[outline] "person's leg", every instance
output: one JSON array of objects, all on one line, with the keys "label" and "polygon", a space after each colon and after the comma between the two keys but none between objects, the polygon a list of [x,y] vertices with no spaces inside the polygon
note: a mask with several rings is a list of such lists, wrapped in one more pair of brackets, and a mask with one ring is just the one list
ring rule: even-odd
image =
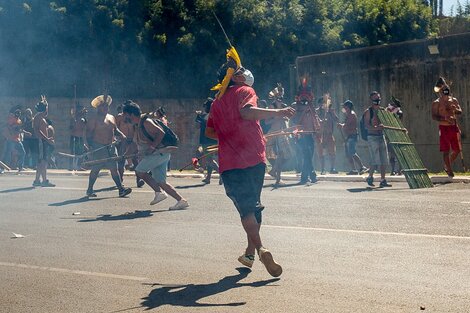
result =
[{"label": "person's leg", "polygon": [[183,199],[183,198],[176,190],[172,185],[166,182],[159,182],[158,184],[160,188],[170,195],[172,197],[177,201],[179,201]]},{"label": "person's leg", "polygon": [[323,154],[324,153],[318,152],[318,156],[320,160],[321,174],[321,175],[325,175],[326,174],[325,167],[325,158]]},{"label": "person's leg", "polygon": [[385,184],[388,188],[388,185],[385,178],[386,170],[386,169],[388,165],[389,157],[388,148],[385,139],[385,137],[381,137],[381,140],[379,146],[380,167],[381,175],[381,180],[382,184],[380,185],[385,186]]},{"label": "person's leg", "polygon": [[269,159],[268,157],[268,161],[271,166],[271,170],[268,173],[271,177],[275,178],[275,175],[274,170],[275,172],[276,159],[274,157],[270,157]]},{"label": "person's leg", "polygon": [[124,176],[124,171],[126,160],[124,159],[118,161],[118,166],[117,171],[121,181],[122,183]]},{"label": "person's leg", "polygon": [[25,150],[25,153],[24,166],[28,168],[31,168],[31,149],[30,140],[28,139],[24,139],[23,142],[23,146]]},{"label": "person's leg", "polygon": [[185,203],[181,208],[185,208],[188,206],[186,201],[176,190],[173,186],[166,181],[166,177],[167,173],[168,163],[170,159],[170,155],[161,155],[161,157],[157,157],[156,167],[151,170],[153,179],[157,182],[159,187],[169,195],[174,198],[177,202],[177,204],[169,209],[180,209],[179,202],[183,200]]},{"label": "person's leg", "polygon": [[14,147],[17,152],[18,156],[17,165],[18,170],[22,170],[24,166],[24,162],[26,153],[23,145],[22,142],[15,142]]},{"label": "person's leg", "polygon": [[122,189],[123,187],[121,177],[119,172],[118,171],[117,166],[113,168],[110,168],[110,172],[113,180],[115,184],[118,188],[118,189]]},{"label": "person's leg", "polygon": [[356,163],[357,164],[359,165],[359,169],[361,169],[361,170],[366,168],[361,159],[358,155],[357,153],[352,156],[352,158]]},{"label": "person's leg", "polygon": [[[124,169],[126,161],[126,160],[127,159],[123,158],[117,162],[117,170],[120,177],[121,182],[123,181]],[[117,148],[118,154],[119,156],[123,156],[125,154],[126,148],[126,143],[125,141],[121,141],[118,145]]]},{"label": "person's leg", "polygon": [[[461,137],[458,128],[450,134],[450,144],[452,152],[449,156],[449,160],[451,167],[452,165],[459,155],[461,150]],[[452,166],[451,169],[452,171]]]},{"label": "person's leg", "polygon": [[311,164],[312,164],[310,151],[305,138],[301,138],[300,140],[299,138],[299,144],[301,148],[302,157],[301,178],[300,182],[302,183],[306,183],[308,181],[308,177],[311,169]]},{"label": "person's leg", "polygon": [[[208,156],[207,156],[204,164],[207,172],[206,176],[203,181],[204,182],[209,184],[211,179],[211,176],[214,169],[213,168],[212,156],[210,155]],[[204,150],[205,152],[208,150]]]},{"label": "person's leg", "polygon": [[308,136],[310,137],[307,137],[308,143],[308,152],[309,156],[308,157],[309,171],[309,175],[311,182],[315,183],[317,180],[315,170],[314,157],[316,145],[315,147],[315,141],[312,136]]},{"label": "person's leg", "polygon": [[445,171],[449,174],[452,173],[452,168],[450,159],[450,155],[449,151],[445,151],[444,153],[443,151],[443,158]]},{"label": "person's leg", "polygon": [[160,186],[159,185],[153,178],[149,173],[136,171],[136,177],[137,175],[138,179],[141,179],[146,183],[156,192],[161,192]]},{"label": "person's leg", "polygon": [[41,160],[41,174],[40,174],[42,178],[42,183],[47,182],[47,171],[48,161],[46,160]]},{"label": "person's leg", "polygon": [[89,181],[87,191],[87,195],[88,193],[93,194],[93,187],[99,175],[100,169],[98,168],[93,168],[90,172],[89,177]]},{"label": "person's leg", "polygon": [[449,158],[450,164],[453,164],[455,160],[456,160],[460,153],[460,151],[452,151],[452,153],[451,153]]},{"label": "person's leg", "polygon": [[395,164],[396,166],[396,160],[393,154],[390,155],[390,160],[389,160],[391,168],[391,175],[396,175]]},{"label": "person's leg", "polygon": [[277,159],[276,166],[276,173],[275,171],[276,177],[276,182],[278,185],[281,181],[281,178],[282,172],[284,165],[286,162],[286,160],[280,157],[280,158]]},{"label": "person's leg", "polygon": [[247,235],[248,246],[244,252],[248,255],[254,255],[256,250],[258,252],[262,245],[260,234],[261,223],[258,223],[254,213],[251,213],[241,218],[241,222],[244,229]]},{"label": "person's leg", "polygon": [[335,166],[335,154],[330,154],[330,164],[331,166],[330,173],[334,173],[333,174],[337,173]]},{"label": "person's leg", "polygon": [[382,164],[381,166],[380,164],[380,168],[381,180],[383,181],[385,180],[386,170],[386,165]]},{"label": "person's leg", "polygon": [[[75,147],[75,136],[70,136],[69,141],[70,152],[73,156],[74,155],[76,154]],[[69,161],[69,170],[71,171],[76,169],[76,158],[70,158]]]},{"label": "person's leg", "polygon": [[367,179],[367,183],[371,186],[373,186],[373,177],[374,171],[379,168],[377,167],[380,165],[379,144],[377,138],[377,136],[369,136],[368,139],[368,146],[370,157],[370,164],[369,175]]},{"label": "person's leg", "polygon": [[352,156],[347,156],[346,158],[350,166],[351,172],[355,171],[357,170],[355,166],[354,160]]},{"label": "person's leg", "polygon": [[13,165],[11,163],[11,156],[13,147],[12,143],[13,142],[9,140],[5,140],[3,152],[2,157],[2,161],[7,165],[11,167],[13,167]]},{"label": "person's leg", "polygon": [[42,162],[40,159],[36,164],[36,168],[35,179],[34,184],[38,184],[40,183],[40,179],[42,171]]}]

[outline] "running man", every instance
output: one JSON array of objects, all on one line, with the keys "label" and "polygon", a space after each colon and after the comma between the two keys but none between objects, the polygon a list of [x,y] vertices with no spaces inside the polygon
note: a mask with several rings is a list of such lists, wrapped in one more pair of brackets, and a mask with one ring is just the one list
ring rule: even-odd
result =
[{"label": "running man", "polygon": [[181,196],[171,184],[166,181],[168,163],[170,160],[170,148],[163,145],[162,140],[165,134],[164,130],[150,118],[146,115],[142,116],[142,112],[139,105],[133,102],[127,102],[123,107],[123,116],[126,122],[136,125],[135,132],[135,139],[141,159],[135,169],[136,174],[139,179],[143,179],[155,192],[155,196],[150,205],[156,204],[166,199],[168,194],[178,202],[169,208],[169,210],[181,210],[189,207],[188,201]]},{"label": "running man", "polygon": [[224,182],[224,186],[227,196],[232,200],[240,215],[242,225],[247,235],[247,246],[245,252],[237,259],[240,263],[251,268],[257,251],[261,261],[265,266],[270,275],[277,277],[281,275],[282,267],[274,260],[270,251],[263,246],[260,234],[263,206],[260,199],[266,167],[265,140],[258,120],[276,117],[291,117],[294,113],[294,108],[276,109],[264,109],[256,107],[258,98],[252,86],[254,79],[250,71],[242,67],[235,49],[233,47],[227,52],[228,62],[220,68],[218,78],[219,83],[215,88],[219,90],[217,97],[212,106],[206,129],[206,136],[218,140],[219,144],[219,168]]}]

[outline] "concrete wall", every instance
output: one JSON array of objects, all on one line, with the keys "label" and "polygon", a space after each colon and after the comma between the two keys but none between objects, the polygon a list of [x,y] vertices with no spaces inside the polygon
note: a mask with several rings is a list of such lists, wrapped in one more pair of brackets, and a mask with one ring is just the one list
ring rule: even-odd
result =
[{"label": "concrete wall", "polygon": [[[195,152],[199,138],[199,130],[198,125],[195,121],[195,110],[202,110],[203,99],[132,99],[139,104],[144,112],[149,112],[161,106],[164,106],[171,124],[170,126],[180,138],[180,146],[178,150],[172,157],[171,166],[174,169],[179,168],[190,161]],[[56,132],[56,151],[69,153],[69,142],[70,132],[69,128],[71,121],[71,109],[74,103],[73,99],[65,98],[49,98],[49,118],[53,121]],[[17,97],[11,97],[7,98],[0,98],[0,127],[4,126],[9,109],[14,105],[20,105],[24,108],[33,108],[38,99],[34,99]],[[111,106],[110,113],[116,113],[116,106],[124,102],[125,99],[113,99],[113,103]],[[57,157],[58,166],[64,168],[68,168],[68,159],[63,157]],[[80,103],[89,107],[91,99],[79,99]],[[0,140],[0,155],[3,148],[3,137]]]},{"label": "concrete wall", "polygon": [[[470,32],[436,39],[415,41],[381,46],[300,57],[296,61],[298,77],[308,76],[316,96],[329,91],[339,112],[339,104],[348,99],[353,101],[359,116],[368,105],[368,94],[374,90],[381,92],[384,106],[392,95],[403,101],[404,123],[426,166],[433,171],[443,171],[442,158],[439,151],[438,130],[437,122],[431,120],[431,103],[436,97],[433,91],[433,87],[440,74],[452,82],[451,89],[453,94],[459,101],[463,110],[463,116],[459,119],[463,135],[463,147],[466,164],[470,164],[470,36]],[[338,168],[344,168],[344,155],[340,135],[336,133],[338,152]],[[358,149],[360,154],[367,162],[368,154],[365,142],[360,139]],[[427,47],[432,44],[438,44],[439,54],[431,55]]]}]

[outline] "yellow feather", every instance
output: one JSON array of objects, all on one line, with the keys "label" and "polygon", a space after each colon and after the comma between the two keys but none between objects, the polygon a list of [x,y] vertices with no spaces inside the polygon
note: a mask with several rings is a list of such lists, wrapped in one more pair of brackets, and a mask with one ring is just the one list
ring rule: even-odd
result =
[{"label": "yellow feather", "polygon": [[237,66],[237,68],[241,67],[241,61],[239,56],[235,48],[235,47],[232,46],[231,48],[227,50],[227,55],[226,53],[227,59],[231,58],[236,62]]},{"label": "yellow feather", "polygon": [[228,68],[225,76],[221,84],[221,86],[219,90],[219,92],[216,97],[219,99],[222,97],[225,92],[232,77],[235,71],[233,68]]}]

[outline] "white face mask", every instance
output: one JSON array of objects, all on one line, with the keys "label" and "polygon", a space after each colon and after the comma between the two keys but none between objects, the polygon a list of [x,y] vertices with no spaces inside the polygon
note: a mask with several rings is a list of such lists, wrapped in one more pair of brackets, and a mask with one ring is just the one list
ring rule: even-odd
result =
[{"label": "white face mask", "polygon": [[244,69],[246,70],[241,74],[244,76],[245,80],[245,84],[251,87],[254,83],[254,77],[252,73],[248,69]]}]

